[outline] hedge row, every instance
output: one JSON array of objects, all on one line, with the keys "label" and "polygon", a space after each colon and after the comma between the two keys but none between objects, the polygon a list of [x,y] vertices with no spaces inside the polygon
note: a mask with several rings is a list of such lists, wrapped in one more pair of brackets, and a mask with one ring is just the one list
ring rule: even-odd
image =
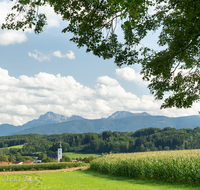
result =
[{"label": "hedge row", "polygon": [[87,165],[87,164],[79,162],[74,163],[72,162],[68,163],[60,163],[42,164],[44,163],[40,164],[30,164],[24,165],[26,164],[18,165],[8,165],[0,166],[0,171],[19,171],[36,170],[50,170],[63,169],[76,167],[83,166]]}]

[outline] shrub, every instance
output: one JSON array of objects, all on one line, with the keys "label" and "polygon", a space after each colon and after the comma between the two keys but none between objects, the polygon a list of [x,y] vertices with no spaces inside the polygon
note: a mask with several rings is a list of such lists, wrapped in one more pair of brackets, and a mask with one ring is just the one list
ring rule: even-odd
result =
[{"label": "shrub", "polygon": [[67,156],[65,156],[59,161],[64,162],[71,162],[71,159]]},{"label": "shrub", "polygon": [[86,157],[81,160],[86,163],[90,163],[91,161],[95,159],[95,157],[91,157],[93,156],[89,157]]},{"label": "shrub", "polygon": [[54,159],[50,157],[45,157],[47,158],[42,159],[42,162],[55,162],[55,160]]},{"label": "shrub", "polygon": [[87,165],[87,164],[79,162],[74,163],[72,162],[68,163],[44,163],[38,164],[16,165],[4,165],[0,166],[0,171],[20,171],[25,170],[23,171],[34,170],[48,170],[63,169],[76,167],[83,166]]}]

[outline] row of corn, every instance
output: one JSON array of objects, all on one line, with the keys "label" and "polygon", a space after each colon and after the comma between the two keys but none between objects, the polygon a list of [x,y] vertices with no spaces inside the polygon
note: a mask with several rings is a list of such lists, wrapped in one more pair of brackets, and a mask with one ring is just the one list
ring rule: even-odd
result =
[{"label": "row of corn", "polygon": [[115,154],[107,155],[95,160],[90,163],[90,168],[97,171],[109,174],[120,176],[126,176],[139,179],[148,179],[153,180],[164,181],[172,183],[182,183],[196,185],[200,185],[200,150],[189,150],[187,151],[173,151],[146,153],[139,153],[119,154]]}]

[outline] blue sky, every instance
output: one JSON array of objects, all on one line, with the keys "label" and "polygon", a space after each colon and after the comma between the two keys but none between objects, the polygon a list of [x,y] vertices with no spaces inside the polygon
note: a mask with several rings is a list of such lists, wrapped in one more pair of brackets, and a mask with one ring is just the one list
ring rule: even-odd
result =
[{"label": "blue sky", "polygon": [[[104,60],[93,55],[85,52],[85,48],[78,49],[74,43],[68,40],[73,36],[69,33],[61,33],[62,29],[68,24],[62,21],[60,16],[56,15],[50,7],[40,9],[46,13],[48,18],[48,25],[41,34],[37,35],[30,30],[25,32],[0,30],[0,123],[8,123],[16,125],[20,125],[28,121],[39,117],[40,115],[50,111],[68,116],[75,115],[79,115],[86,118],[93,119],[107,117],[116,111],[147,112],[153,115],[164,115],[172,117],[188,115],[196,115],[200,109],[199,103],[197,103],[190,109],[171,109],[159,110],[162,101],[154,101],[153,95],[150,95],[146,82],[142,81],[141,77],[139,73],[141,68],[140,65],[126,66],[119,68],[116,66],[113,59],[108,60]],[[0,1],[0,24],[2,24],[6,15],[12,6],[12,2],[8,1]],[[151,34],[142,42],[146,45],[156,48],[156,34]],[[119,38],[123,38],[122,33],[118,30]]]}]

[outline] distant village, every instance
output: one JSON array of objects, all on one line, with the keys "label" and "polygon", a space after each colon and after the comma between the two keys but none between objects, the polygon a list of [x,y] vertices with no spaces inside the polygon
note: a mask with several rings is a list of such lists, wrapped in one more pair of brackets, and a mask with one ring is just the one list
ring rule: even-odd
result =
[{"label": "distant village", "polygon": [[[18,164],[16,165],[25,164],[29,164],[42,163],[42,160],[35,160],[33,161],[28,160],[24,161],[18,161],[10,162],[0,161],[0,165],[5,165]],[[53,159],[58,162],[60,162],[60,161],[62,158],[62,147],[61,142],[59,142],[58,151],[57,158],[55,159],[54,157]]]}]

